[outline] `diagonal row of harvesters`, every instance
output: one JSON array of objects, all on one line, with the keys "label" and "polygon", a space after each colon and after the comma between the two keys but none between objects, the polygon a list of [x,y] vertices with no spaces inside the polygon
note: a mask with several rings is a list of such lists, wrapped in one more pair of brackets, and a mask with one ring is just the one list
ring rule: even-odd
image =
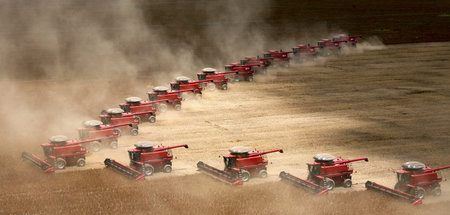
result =
[{"label": "diagonal row of harvesters", "polygon": [[[246,56],[237,63],[232,63],[225,65],[225,71],[219,72],[213,68],[204,68],[197,76],[197,80],[182,76],[176,78],[174,82],[170,82],[170,88],[163,86],[154,87],[151,92],[147,92],[148,100],[144,100],[138,97],[128,97],[119,107],[102,110],[98,120],[91,120],[83,122],[83,127],[78,129],[79,138],[70,140],[67,136],[59,135],[51,137],[47,143],[41,144],[46,158],[42,159],[35,155],[26,152],[22,152],[22,158],[31,162],[47,173],[64,168],[68,165],[84,166],[86,162],[86,157],[91,151],[95,152],[106,146],[115,150],[118,146],[118,138],[123,134],[135,136],[139,134],[139,124],[143,122],[155,123],[157,114],[171,110],[180,111],[182,102],[191,99],[201,99],[203,90],[228,90],[228,82],[252,81],[255,74],[266,74],[269,67],[290,67],[290,62],[299,63],[314,61],[319,56],[340,55],[343,47],[356,47],[357,41],[361,36],[351,36],[344,34],[338,34],[331,39],[323,39],[318,41],[316,46],[298,44],[290,51],[267,50],[261,57]],[[347,160],[335,157],[329,154],[317,154],[312,162],[307,163],[308,175],[305,180],[284,171],[280,172],[279,176],[282,180],[320,195],[326,194],[337,185],[347,188],[352,187],[352,176],[353,170],[349,164],[358,161],[368,161],[367,157]],[[419,204],[426,193],[441,195],[440,184],[442,179],[437,172],[450,167],[432,168],[419,162],[412,161],[402,165],[403,169],[397,171],[398,182],[393,189],[367,180],[365,185],[367,189],[380,192],[409,201],[413,204]],[[278,149],[260,152],[246,147],[236,146],[229,149],[230,154],[223,156],[224,166],[223,170],[211,166],[201,161],[197,163],[198,170],[231,185],[241,185],[253,177],[267,178],[267,154],[277,152],[283,153],[283,149]],[[157,172],[171,173],[173,156],[171,150],[180,147],[188,148],[187,144],[167,147],[148,141],[135,143],[134,148],[128,150],[130,162],[128,166],[109,158],[104,160],[105,166],[121,174],[136,180],[140,180]]]}]

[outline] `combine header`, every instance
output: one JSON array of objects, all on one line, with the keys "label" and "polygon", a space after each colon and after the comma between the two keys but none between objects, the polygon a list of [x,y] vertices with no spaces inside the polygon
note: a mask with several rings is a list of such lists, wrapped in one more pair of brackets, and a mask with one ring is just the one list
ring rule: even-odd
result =
[{"label": "combine header", "polygon": [[173,156],[170,149],[182,147],[189,148],[186,144],[168,147],[161,146],[157,146],[153,143],[148,141],[142,141],[135,144],[135,149],[129,149],[128,152],[130,160],[130,167],[124,165],[110,159],[105,160],[105,165],[112,168],[125,175],[137,178],[141,175],[137,175],[136,171],[146,176],[150,176],[156,171],[161,171],[165,173],[170,173],[172,170],[172,164]]},{"label": "combine header", "polygon": [[[450,166],[446,166],[437,168],[433,168],[426,166],[422,163],[415,161],[411,161],[403,164],[402,166],[402,170],[396,170],[398,181],[393,189],[368,181],[366,184],[366,188],[370,190],[374,190],[393,195],[394,194],[399,194],[395,196],[412,201],[413,204],[418,204],[416,199],[423,199],[426,193],[430,193],[436,196],[441,195],[440,182],[442,181],[442,177],[439,176],[437,172],[444,169],[450,168]],[[415,199],[415,201],[411,200]]]},{"label": "combine header", "polygon": [[133,178],[137,181],[138,180],[145,179],[145,175],[142,173],[130,167],[124,165],[120,163],[115,161],[108,158],[107,157],[104,161],[105,166],[119,172],[120,174]]},{"label": "combine header", "polygon": [[328,189],[312,182],[310,181],[301,179],[283,171],[279,173],[279,176],[280,178],[285,180],[297,186],[299,186],[305,188],[306,188],[307,191],[311,191],[315,193],[318,195],[328,194]]},{"label": "combine header", "polygon": [[219,73],[213,68],[204,68],[201,73],[197,73],[198,82],[201,82],[202,86],[212,90],[215,88],[223,90],[227,90],[228,89],[227,84],[229,80],[227,79],[223,73]]},{"label": "combine header", "polygon": [[223,155],[225,166],[224,171],[217,169],[202,162],[198,162],[197,167],[202,171],[220,180],[227,182],[231,184],[240,184],[239,178],[244,182],[248,181],[251,177],[257,175],[262,178],[267,177],[267,170],[268,161],[262,156],[269,153],[278,152],[283,153],[283,149],[278,149],[264,152],[252,151],[247,147],[238,146],[230,148],[230,155]]},{"label": "combine header", "polygon": [[308,167],[309,173],[307,180],[301,179],[284,172],[280,173],[280,178],[288,180],[307,189],[311,190],[317,193],[324,193],[324,189],[331,190],[338,184],[348,188],[352,186],[351,175],[353,171],[347,163],[363,160],[367,162],[369,158],[361,158],[349,160],[337,159],[333,156],[328,154],[318,154],[313,157],[315,161],[307,163]]},{"label": "combine header", "polygon": [[25,152],[22,153],[22,158],[26,160],[30,161],[34,164],[39,167],[47,173],[54,172],[54,169],[64,169],[66,165],[70,165],[74,164],[80,167],[85,166],[85,155],[89,152],[81,145],[87,141],[68,140],[66,136],[59,135],[57,136],[53,136],[50,138],[48,143],[40,144],[46,157],[45,161],[36,156]]},{"label": "combine header", "polygon": [[[150,105],[146,108],[147,110],[139,112],[129,112],[125,113],[124,109],[118,108],[112,108],[105,110],[102,111],[100,117],[101,118],[103,123],[106,124],[114,118],[114,119],[118,118],[122,118],[131,117],[138,121],[139,123],[142,122],[146,121],[152,123],[156,122],[156,115],[157,111],[156,108],[155,108]],[[127,119],[130,120],[129,118]]]}]

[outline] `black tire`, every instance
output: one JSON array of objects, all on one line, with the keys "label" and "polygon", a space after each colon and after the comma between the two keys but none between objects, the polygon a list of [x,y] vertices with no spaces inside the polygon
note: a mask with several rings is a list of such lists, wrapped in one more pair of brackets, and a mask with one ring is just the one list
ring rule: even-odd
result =
[{"label": "black tire", "polygon": [[414,195],[413,193],[413,195],[421,199],[423,199],[425,196],[425,189],[421,187],[415,187],[413,190]]},{"label": "black tire", "polygon": [[253,75],[251,75],[247,77],[247,81],[249,82],[253,82]]},{"label": "black tire", "polygon": [[119,148],[118,147],[118,142],[115,140],[114,140],[109,144],[110,148],[115,149]]},{"label": "black tire", "polygon": [[250,178],[250,174],[249,172],[245,170],[241,170],[240,174],[239,172],[239,177],[245,182],[247,182]]},{"label": "black tire", "polygon": [[175,104],[174,106],[174,110],[179,111],[181,111],[181,104]]},{"label": "black tire", "polygon": [[227,90],[228,89],[227,84],[228,83],[225,83],[221,85],[221,89],[223,90]]},{"label": "black tire", "polygon": [[265,178],[269,175],[268,174],[266,170],[260,170],[258,174],[260,176],[258,177]]},{"label": "black tire", "polygon": [[352,186],[352,182],[351,179],[345,179],[343,182],[343,187],[346,188],[350,188]]},{"label": "black tire", "polygon": [[93,152],[97,152],[100,151],[101,147],[101,143],[97,141],[94,141],[90,143],[88,148],[90,148]]},{"label": "black tire", "polygon": [[148,118],[148,121],[151,123],[155,123],[156,121],[156,117],[152,115]]},{"label": "black tire", "polygon": [[134,129],[131,129],[130,133],[132,136],[136,136],[140,133],[139,132],[137,128],[132,128]]},{"label": "black tire", "polygon": [[120,133],[122,133],[120,129],[116,128],[113,129],[114,131],[117,135],[119,138],[122,134]]},{"label": "black tire", "polygon": [[55,163],[55,168],[58,169],[64,169],[66,167],[66,163],[65,159],[61,158],[56,158]]},{"label": "black tire", "polygon": [[168,173],[172,172],[172,166],[170,164],[166,164],[165,166],[164,164],[163,171],[164,173]]},{"label": "black tire", "polygon": [[78,167],[82,167],[85,166],[85,158],[79,158],[77,161],[77,165]]},{"label": "black tire", "polygon": [[324,178],[326,179],[322,180],[321,185],[322,186],[328,189],[329,190],[333,190],[335,186],[335,184],[334,180],[333,180],[329,178]]},{"label": "black tire", "polygon": [[207,85],[207,89],[210,91],[215,91],[216,89],[216,87],[214,83],[208,83]]},{"label": "black tire", "polygon": [[166,112],[168,108],[166,104],[164,103],[160,103],[158,106],[158,111],[162,113]]},{"label": "black tire", "polygon": [[441,189],[439,185],[435,187],[430,191],[432,195],[436,196],[440,196],[441,194]]},{"label": "black tire", "polygon": [[148,164],[145,164],[141,166],[141,171],[144,175],[149,176],[151,176],[154,172],[154,167],[152,165]]}]

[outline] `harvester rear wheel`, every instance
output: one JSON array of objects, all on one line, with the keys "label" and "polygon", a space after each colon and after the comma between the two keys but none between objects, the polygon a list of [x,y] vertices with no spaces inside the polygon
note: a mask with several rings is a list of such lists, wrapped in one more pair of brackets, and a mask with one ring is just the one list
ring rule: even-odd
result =
[{"label": "harvester rear wheel", "polygon": [[162,103],[158,105],[158,111],[160,111],[162,113],[166,112],[168,108],[166,104]]},{"label": "harvester rear wheel", "polygon": [[259,177],[264,178],[265,178],[269,175],[268,174],[266,170],[260,170],[259,173]]},{"label": "harvester rear wheel", "polygon": [[62,158],[56,158],[55,163],[56,170],[57,169],[64,169],[66,165],[66,161]]},{"label": "harvester rear wheel", "polygon": [[438,186],[434,187],[431,191],[431,193],[435,196],[440,196],[441,194],[441,190],[440,186]]},{"label": "harvester rear wheel", "polygon": [[118,148],[118,144],[116,140],[113,140],[110,144],[110,148],[115,149],[117,149]]},{"label": "harvester rear wheel", "polygon": [[167,164],[165,166],[164,164],[163,171],[165,173],[169,173],[173,170],[172,169],[171,165]]},{"label": "harvester rear wheel", "polygon": [[139,133],[138,129],[134,128],[130,130],[132,131],[130,132],[132,136],[137,136]]},{"label": "harvester rear wheel", "polygon": [[77,165],[78,167],[82,167],[85,166],[85,158],[79,158],[77,161]]},{"label": "harvester rear wheel", "polygon": [[101,146],[100,142],[96,141],[92,142],[89,144],[89,147],[92,151],[97,152],[100,150]]},{"label": "harvester rear wheel", "polygon": [[144,164],[141,168],[141,172],[147,176],[149,176],[153,174],[154,170],[153,166],[149,164]]},{"label": "harvester rear wheel", "polygon": [[348,188],[350,188],[352,186],[352,182],[351,179],[345,179],[343,182],[343,187]]},{"label": "harvester rear wheel", "polygon": [[250,174],[249,172],[245,170],[241,170],[240,174],[239,175],[240,178],[245,182],[247,182],[250,178]]},{"label": "harvester rear wheel", "polygon": [[216,88],[215,84],[213,83],[208,83],[207,85],[207,89],[210,91],[214,91]]},{"label": "harvester rear wheel", "polygon": [[152,116],[149,117],[148,120],[150,123],[155,123],[156,121],[156,117],[152,115]]},{"label": "harvester rear wheel", "polygon": [[330,190],[334,189],[335,185],[335,183],[332,179],[328,178],[324,178],[326,179],[322,180],[321,185],[322,186],[328,189],[329,190]]},{"label": "harvester rear wheel", "polygon": [[175,104],[174,108],[176,111],[180,111],[181,109],[181,104]]},{"label": "harvester rear wheel", "polygon": [[247,79],[248,82],[253,82],[253,76],[251,75],[252,76],[248,76]]},{"label": "harvester rear wheel", "polygon": [[228,88],[227,89],[227,84],[225,83],[226,84],[222,84],[221,89],[223,90],[227,90]]},{"label": "harvester rear wheel", "polygon": [[412,189],[412,194],[417,197],[421,199],[423,199],[425,195],[425,192],[424,188],[420,187],[415,187],[417,188]]}]

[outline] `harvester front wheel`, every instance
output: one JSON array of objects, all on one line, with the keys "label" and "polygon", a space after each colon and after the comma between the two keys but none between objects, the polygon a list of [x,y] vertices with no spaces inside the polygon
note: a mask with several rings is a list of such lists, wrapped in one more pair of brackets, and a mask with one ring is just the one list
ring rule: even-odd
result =
[{"label": "harvester front wheel", "polygon": [[351,179],[345,179],[343,182],[343,187],[348,188],[350,188],[352,186],[352,182]]},{"label": "harvester front wheel", "polygon": [[180,111],[181,109],[181,104],[175,104],[174,108],[176,111]]},{"label": "harvester front wheel", "polygon": [[250,178],[250,174],[249,172],[245,170],[241,170],[240,174],[239,175],[240,178],[245,182],[247,182]]},{"label": "harvester front wheel", "polygon": [[265,178],[269,175],[268,174],[266,170],[260,170],[259,173],[259,177],[264,178]]},{"label": "harvester front wheel", "polygon": [[77,165],[78,167],[82,167],[85,166],[85,158],[79,158],[77,161]]},{"label": "harvester front wheel", "polygon": [[141,172],[147,176],[149,176],[153,174],[154,170],[153,166],[149,164],[144,164],[141,168]]},{"label": "harvester front wheel", "polygon": [[208,83],[207,85],[207,89],[210,91],[214,91],[216,88],[215,84],[213,83]]},{"label": "harvester front wheel", "polygon": [[158,105],[158,111],[160,111],[162,113],[166,112],[168,107],[167,106],[166,104],[162,103]]},{"label": "harvester front wheel", "polygon": [[169,173],[173,170],[172,169],[171,165],[167,164],[165,166],[164,164],[163,171],[165,173]]},{"label": "harvester front wheel", "polygon": [[248,76],[247,79],[248,82],[253,82],[253,76],[251,75],[252,76]]},{"label": "harvester front wheel", "polygon": [[55,161],[55,165],[56,169],[64,169],[66,165],[66,161],[62,158],[57,158]]},{"label": "harvester front wheel", "polygon": [[196,93],[195,95],[196,99],[202,99],[202,94],[200,93]]},{"label": "harvester front wheel", "polygon": [[92,142],[89,144],[89,147],[92,151],[97,152],[100,150],[101,146],[100,142],[96,141]]},{"label": "harvester front wheel", "polygon": [[228,84],[222,84],[222,90],[228,90]]},{"label": "harvester front wheel", "polygon": [[121,135],[121,130],[116,128],[112,130],[117,134],[118,137],[122,136]]},{"label": "harvester front wheel", "polygon": [[421,199],[423,199],[425,195],[425,191],[424,188],[420,187],[417,187],[413,189],[412,192],[413,195]]},{"label": "harvester front wheel", "polygon": [[329,190],[330,190],[334,189],[335,185],[335,183],[332,179],[328,178],[324,178],[326,179],[322,180],[321,185]]},{"label": "harvester front wheel", "polygon": [[139,133],[138,129],[134,128],[131,130],[131,135],[133,136],[137,136]]},{"label": "harvester front wheel", "polygon": [[431,191],[431,193],[435,196],[440,196],[441,195],[441,191],[440,186],[438,186],[434,187]]},{"label": "harvester front wheel", "polygon": [[156,117],[152,115],[152,116],[149,117],[148,120],[150,123],[155,123],[156,121]]},{"label": "harvester front wheel", "polygon": [[117,149],[118,148],[118,144],[116,140],[113,140],[110,144],[110,148],[115,149]]}]

